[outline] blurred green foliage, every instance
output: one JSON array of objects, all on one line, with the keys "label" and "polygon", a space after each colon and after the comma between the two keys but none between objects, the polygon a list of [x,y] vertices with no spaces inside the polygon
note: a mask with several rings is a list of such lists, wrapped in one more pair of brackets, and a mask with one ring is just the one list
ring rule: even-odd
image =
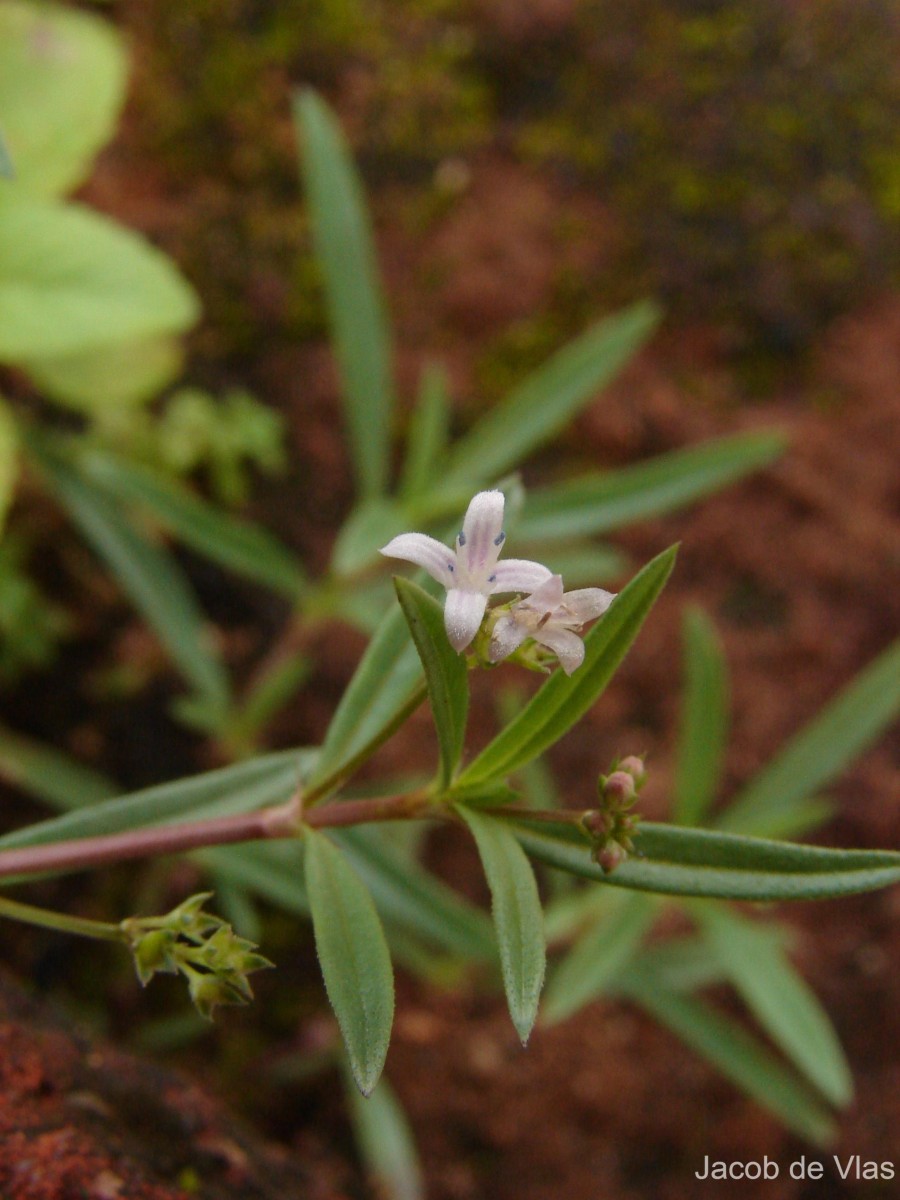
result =
[{"label": "blurred green foliage", "polygon": [[164,474],[184,477],[202,474],[210,492],[222,505],[239,506],[249,498],[253,469],[272,476],[286,469],[284,417],[276,410],[260,402],[244,389],[234,388],[216,396],[193,386],[175,390],[157,410],[104,410],[95,420],[91,433],[101,445],[126,454],[129,459],[161,468]]},{"label": "blurred green foliage", "polygon": [[53,661],[59,640],[67,633],[70,623],[65,613],[45,596],[29,570],[29,554],[31,547],[23,537],[7,535],[0,544],[0,683],[13,684],[27,671],[45,667]]}]

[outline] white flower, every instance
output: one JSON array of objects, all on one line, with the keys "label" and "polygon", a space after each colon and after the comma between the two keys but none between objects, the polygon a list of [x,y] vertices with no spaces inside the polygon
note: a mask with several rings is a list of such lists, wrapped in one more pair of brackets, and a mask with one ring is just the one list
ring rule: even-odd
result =
[{"label": "white flower", "polygon": [[578,633],[584,624],[605,612],[615,595],[600,588],[585,588],[564,593],[561,575],[551,575],[531,595],[516,603],[508,613],[499,617],[493,629],[489,654],[491,662],[497,662],[514,652],[528,637],[552,651],[558,658],[566,674],[570,675],[582,664],[585,652],[583,643]]},{"label": "white flower", "polygon": [[502,527],[505,500],[502,492],[493,490],[477,493],[469,504],[461,531],[452,550],[434,538],[420,533],[405,533],[394,538],[379,552],[386,556],[410,561],[423,568],[446,588],[445,625],[450,643],[458,653],[471,643],[481,624],[489,596],[517,591],[532,592],[551,576],[549,569],[536,562],[512,559],[497,562],[505,537]]}]

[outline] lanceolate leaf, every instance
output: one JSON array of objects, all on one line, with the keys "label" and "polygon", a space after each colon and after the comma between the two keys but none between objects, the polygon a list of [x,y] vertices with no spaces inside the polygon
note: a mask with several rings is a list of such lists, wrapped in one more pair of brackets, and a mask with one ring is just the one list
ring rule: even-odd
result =
[{"label": "lanceolate leaf", "polygon": [[526,1044],[537,1015],[538,1004],[546,967],[546,954],[542,908],[532,868],[512,832],[498,819],[463,805],[457,805],[457,811],[473,834],[492,895],[492,910],[499,948],[503,979],[511,1018],[522,1042]]},{"label": "lanceolate leaf", "polygon": [[306,885],[312,915],[316,947],[330,1003],[340,1025],[355,1081],[364,1096],[371,1092],[381,1074],[390,1039],[394,1002],[393,975],[387,943],[371,896],[351,866],[325,835],[307,831],[304,838]]},{"label": "lanceolate leaf", "polygon": [[384,492],[387,484],[393,400],[390,335],[384,301],[380,289],[371,230],[362,188],[334,115],[321,98],[309,90],[295,97],[295,117],[303,148],[302,156],[315,249],[324,275],[327,304],[343,386],[346,414],[360,494],[367,498]]},{"label": "lanceolate leaf", "polygon": [[455,445],[447,468],[442,474],[442,485],[452,486],[461,482],[482,483],[495,478],[509,467],[518,465],[529,452],[553,436],[608,383],[648,338],[658,323],[660,312],[651,302],[641,302],[608,318],[559,351],[549,362],[528,378],[502,403],[491,410]]},{"label": "lanceolate leaf", "polygon": [[825,898],[878,889],[900,881],[900,852],[875,850],[838,850],[651,823],[641,823],[634,839],[635,853],[607,875],[592,861],[587,836],[576,826],[566,823],[530,822],[520,817],[512,823],[519,841],[530,855],[555,867],[612,885],[665,894],[765,901]]},{"label": "lanceolate leaf", "polygon": [[726,746],[728,725],[728,687],[725,660],[713,625],[700,609],[691,609],[686,615],[683,627],[686,674],[675,785],[674,817],[681,824],[696,824],[702,821],[715,796]]},{"label": "lanceolate leaf", "polygon": [[112,455],[92,450],[79,461],[85,474],[124,501],[142,506],[151,512],[165,528],[200,553],[220,564],[295,600],[304,589],[306,581],[299,561],[266,530],[214,507],[175,482],[163,477],[149,468],[117,458]]},{"label": "lanceolate leaf", "polygon": [[570,677],[558,670],[519,714],[459,776],[460,786],[468,786],[503,777],[525,765],[554,743],[589,710],[602,692],[634,640],[673,568],[676,547],[672,547],[655,558],[629,583],[585,639],[585,661]]},{"label": "lanceolate leaf", "polygon": [[810,1090],[778,1061],[765,1046],[740,1026],[705,1003],[665,987],[657,973],[643,969],[631,971],[623,990],[662,1024],[668,1027],[684,1042],[706,1058],[729,1079],[790,1128],[815,1143],[824,1144],[834,1135],[833,1122],[826,1108]]},{"label": "lanceolate leaf", "polygon": [[395,585],[399,601],[423,666],[440,747],[440,784],[444,789],[449,785],[458,766],[463,749],[468,709],[468,671],[464,657],[453,650],[445,631],[443,610],[440,604],[416,584],[401,577],[395,577]]},{"label": "lanceolate leaf", "polygon": [[835,1031],[815,996],[792,966],[781,948],[768,932],[721,905],[697,904],[692,908],[714,953],[730,979],[767,1032],[806,1077],[836,1106],[848,1105],[853,1093],[852,1077]]},{"label": "lanceolate leaf", "polygon": [[900,642],[899,638],[867,667],[815,718],[793,738],[777,757],[744,788],[718,822],[720,827],[731,831],[768,834],[772,828],[779,829],[785,814],[798,804],[803,805],[820,788],[834,778],[900,714]]},{"label": "lanceolate leaf", "polygon": [[36,456],[44,473],[60,501],[100,557],[104,559],[124,590],[153,629],[179,669],[211,712],[223,712],[227,703],[229,687],[224,667],[211,642],[203,615],[188,583],[178,566],[165,549],[149,541],[129,522],[119,506],[107,493],[86,483],[61,459],[38,448]]},{"label": "lanceolate leaf", "polygon": [[592,474],[529,492],[518,536],[524,540],[551,540],[604,533],[634,521],[665,513],[702,497],[775,460],[785,450],[785,438],[777,432],[740,434],[669,453],[632,467]]}]

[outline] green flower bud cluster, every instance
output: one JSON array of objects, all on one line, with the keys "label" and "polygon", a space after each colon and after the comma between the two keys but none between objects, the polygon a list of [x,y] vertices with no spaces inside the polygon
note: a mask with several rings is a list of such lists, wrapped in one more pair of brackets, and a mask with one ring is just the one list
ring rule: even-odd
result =
[{"label": "green flower bud cluster", "polygon": [[272,963],[256,952],[256,944],[237,936],[224,920],[202,910],[213,893],[200,893],[191,897],[169,913],[161,917],[127,919],[120,924],[128,938],[140,982],[145,986],[156,973],[184,975],[192,1000],[200,1015],[211,1021],[215,1007],[227,1004],[247,1004],[253,997],[247,976],[254,971],[270,967]]},{"label": "green flower bud cluster", "polygon": [[640,819],[639,814],[633,812],[638,793],[646,778],[646,770],[642,759],[636,756],[629,756],[615,765],[609,775],[601,775],[598,780],[598,807],[584,814],[581,824],[592,840],[591,856],[605,873],[610,873],[634,851],[632,835]]}]

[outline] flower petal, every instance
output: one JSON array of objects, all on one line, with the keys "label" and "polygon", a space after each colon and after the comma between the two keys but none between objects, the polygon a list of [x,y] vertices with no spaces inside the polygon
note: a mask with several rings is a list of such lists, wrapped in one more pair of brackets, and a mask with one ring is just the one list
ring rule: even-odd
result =
[{"label": "flower petal", "polygon": [[580,624],[593,619],[606,612],[616,594],[597,588],[584,588],[567,592],[562,598],[562,606],[572,618]]},{"label": "flower petal", "polygon": [[479,592],[454,588],[448,591],[444,613],[445,626],[450,643],[458,653],[471,643],[480,626],[485,610],[487,601],[486,596]]},{"label": "flower petal", "polygon": [[508,559],[500,562],[495,565],[488,582],[490,594],[504,593],[518,591],[531,594],[551,577],[551,571],[541,564],[528,560]]},{"label": "flower petal", "polygon": [[515,607],[525,607],[536,613],[554,612],[563,601],[563,584],[561,575],[550,575],[528,596]]},{"label": "flower petal", "polygon": [[533,634],[536,641],[550,649],[557,657],[563,669],[567,675],[571,675],[583,662],[585,654],[584,644],[579,636],[572,631],[556,626],[549,623]]},{"label": "flower petal", "polygon": [[430,536],[419,533],[405,533],[395,537],[379,552],[388,557],[396,558],[411,562],[425,569],[430,575],[447,588],[451,587],[455,581],[454,571],[455,561],[455,554],[440,542]]},{"label": "flower petal", "polygon": [[502,541],[502,530],[505,500],[503,493],[497,490],[478,492],[469,503],[458,544],[460,548],[458,554],[460,561],[464,563],[468,577],[477,587],[491,571],[498,558]]},{"label": "flower petal", "polygon": [[498,662],[516,650],[529,635],[529,630],[511,614],[506,614],[498,619],[494,627],[489,652],[489,661]]}]

